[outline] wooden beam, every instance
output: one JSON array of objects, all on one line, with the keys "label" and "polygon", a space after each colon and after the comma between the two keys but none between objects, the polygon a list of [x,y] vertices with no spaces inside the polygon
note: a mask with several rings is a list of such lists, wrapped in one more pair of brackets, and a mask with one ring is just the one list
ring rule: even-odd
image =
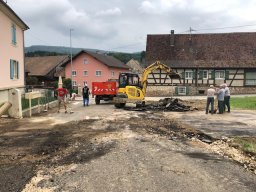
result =
[{"label": "wooden beam", "polygon": [[231,81],[229,85],[230,87],[232,85],[233,81],[235,78],[237,74],[239,69],[237,69],[235,75],[234,75],[232,80]]}]

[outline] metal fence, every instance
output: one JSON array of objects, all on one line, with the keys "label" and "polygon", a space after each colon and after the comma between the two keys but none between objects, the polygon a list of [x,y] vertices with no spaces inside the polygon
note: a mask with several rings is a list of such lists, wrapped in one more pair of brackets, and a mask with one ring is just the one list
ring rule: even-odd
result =
[{"label": "metal fence", "polygon": [[[31,107],[39,105],[45,106],[45,108],[48,108],[50,102],[51,102],[57,99],[55,96],[55,90],[53,89],[41,89],[35,88],[37,89],[26,89],[26,92],[28,92],[37,91],[41,93],[42,97],[41,97],[34,99],[31,100]],[[22,105],[22,110],[28,109],[29,107],[29,99],[25,98],[25,94],[27,94],[25,93],[21,95]]]}]

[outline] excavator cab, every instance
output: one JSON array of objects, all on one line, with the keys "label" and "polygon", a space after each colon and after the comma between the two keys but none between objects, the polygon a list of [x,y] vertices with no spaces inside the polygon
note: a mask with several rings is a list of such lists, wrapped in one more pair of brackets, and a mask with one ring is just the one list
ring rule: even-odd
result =
[{"label": "excavator cab", "polygon": [[127,86],[135,86],[140,87],[140,78],[138,74],[132,73],[120,73],[119,76],[119,88],[125,88]]}]

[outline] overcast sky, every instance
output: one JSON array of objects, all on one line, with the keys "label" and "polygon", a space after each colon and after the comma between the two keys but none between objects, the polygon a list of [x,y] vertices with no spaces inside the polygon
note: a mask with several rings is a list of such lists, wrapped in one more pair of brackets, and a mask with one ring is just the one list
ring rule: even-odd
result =
[{"label": "overcast sky", "polygon": [[[169,34],[171,29],[175,29],[175,33],[188,33],[189,27],[197,31],[192,33],[214,33],[227,32],[256,31],[256,0],[8,0],[8,4],[21,18],[30,28],[25,33],[25,46],[38,45],[70,46],[70,28],[74,29],[72,32],[72,41],[73,47],[91,48],[127,52],[132,52],[141,51],[146,49],[146,38],[147,34]],[[231,28],[219,29],[224,27],[229,27]],[[244,26],[242,27],[233,27],[235,26]]]}]

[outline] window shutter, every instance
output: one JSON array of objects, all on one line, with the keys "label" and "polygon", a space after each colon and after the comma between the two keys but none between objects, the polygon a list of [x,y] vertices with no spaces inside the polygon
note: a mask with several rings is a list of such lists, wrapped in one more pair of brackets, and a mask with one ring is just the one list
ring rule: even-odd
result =
[{"label": "window shutter", "polygon": [[16,26],[14,24],[14,42],[16,45],[17,40],[16,42]]},{"label": "window shutter", "polygon": [[10,79],[13,79],[14,77],[14,69],[13,60],[10,60]]},{"label": "window shutter", "polygon": [[16,28],[14,24],[12,26],[12,43],[15,44],[16,44]]},{"label": "window shutter", "polygon": [[199,72],[199,79],[203,79],[203,71],[201,69]]},{"label": "window shutter", "polygon": [[226,70],[225,73],[225,79],[228,80],[229,80],[229,71]]},{"label": "window shutter", "polygon": [[215,79],[215,70],[212,70],[211,73],[211,79]]},{"label": "window shutter", "polygon": [[175,94],[178,95],[178,87],[176,85],[175,90]]},{"label": "window shutter", "polygon": [[186,86],[186,95],[189,95],[189,86]]},{"label": "window shutter", "polygon": [[19,79],[19,62],[17,62],[17,79]]},{"label": "window shutter", "polygon": [[193,79],[196,79],[196,73],[197,72],[193,71]]}]

